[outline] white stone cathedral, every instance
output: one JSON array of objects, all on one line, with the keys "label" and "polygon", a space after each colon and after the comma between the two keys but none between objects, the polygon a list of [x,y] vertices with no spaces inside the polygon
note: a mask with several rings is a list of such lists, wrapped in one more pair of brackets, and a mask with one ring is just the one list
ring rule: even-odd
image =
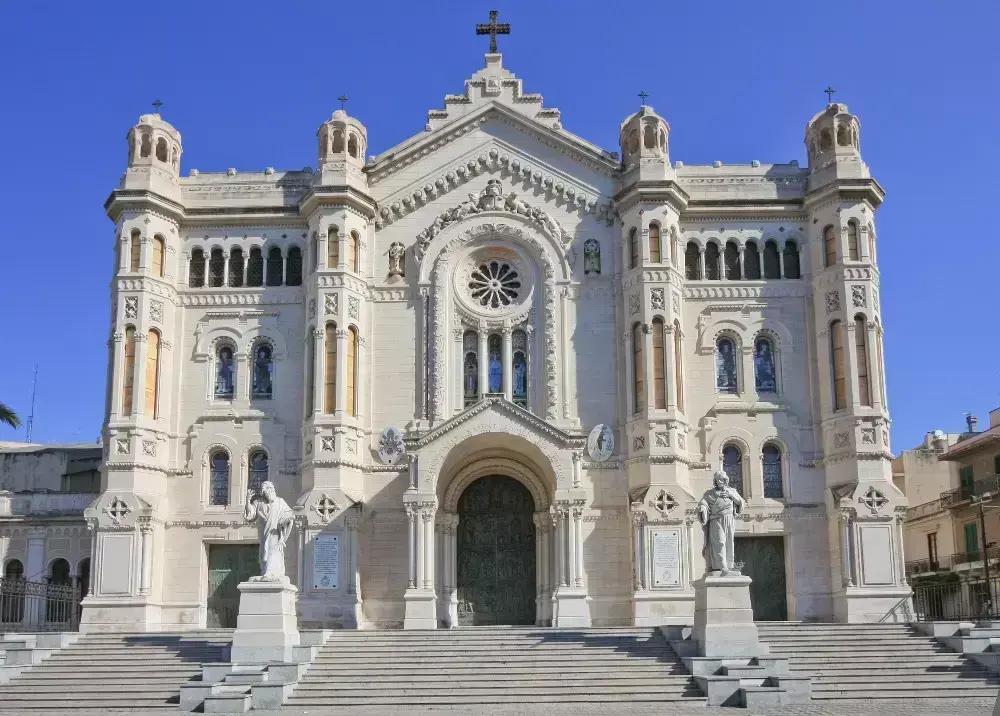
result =
[{"label": "white stone cathedral", "polygon": [[102,495],[85,513],[93,535],[93,589],[84,602],[82,630],[158,631],[234,625],[238,583],[257,572],[256,529],[242,521],[247,492],[269,479],[297,513],[285,558],[303,628],[456,628],[480,623],[566,626],[692,624],[695,580],[704,573],[703,532],[694,507],[718,469],[724,470],[749,504],[738,524],[736,558],[750,577],[757,619],[875,622],[907,595],[900,534],[905,500],[891,482],[874,219],[884,193],[860,157],[858,119],[833,102],[807,122],[807,163],[691,166],[669,159],[670,126],[645,104],[620,124],[620,155],[578,137],[491,52],[460,94],[447,95],[418,134],[367,160],[368,136],[363,123],[339,109],[319,127],[316,168],[180,174],[182,135],[158,114],[144,115],[128,134],[128,169],[105,205],[116,236]]}]

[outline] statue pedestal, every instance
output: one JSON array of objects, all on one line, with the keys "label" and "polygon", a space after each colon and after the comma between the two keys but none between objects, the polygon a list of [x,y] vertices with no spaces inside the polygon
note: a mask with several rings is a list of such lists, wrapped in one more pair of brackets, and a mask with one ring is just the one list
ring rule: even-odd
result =
[{"label": "statue pedestal", "polygon": [[698,655],[704,657],[728,658],[761,655],[761,647],[751,605],[749,587],[752,581],[749,576],[732,575],[728,576],[707,576],[693,582],[695,597],[694,627],[690,638],[698,642]]},{"label": "statue pedestal", "polygon": [[282,581],[250,581],[239,584],[238,588],[241,594],[237,627],[233,637],[231,660],[234,664],[265,664],[271,662],[294,662],[294,648],[301,644],[297,626],[296,603],[297,589],[286,578]]}]

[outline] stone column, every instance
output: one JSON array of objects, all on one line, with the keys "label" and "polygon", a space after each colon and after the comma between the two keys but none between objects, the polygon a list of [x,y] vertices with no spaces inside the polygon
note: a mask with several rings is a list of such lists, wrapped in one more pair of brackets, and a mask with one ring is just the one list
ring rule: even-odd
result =
[{"label": "stone column", "polygon": [[[896,544],[895,554],[897,558],[898,578],[898,583],[904,587],[908,585],[906,576],[904,559],[905,559],[903,546],[904,542],[903,523],[904,519],[904,515],[898,515],[895,520],[896,524],[896,528],[894,537]],[[986,552],[983,557],[988,558],[988,552]]]},{"label": "stone column", "polygon": [[327,261],[327,236],[325,232],[320,232],[316,232],[317,248],[316,262],[313,270],[325,270]]},{"label": "stone column", "polygon": [[358,531],[360,524],[360,520],[356,517],[349,517],[345,519],[346,531],[346,536],[348,544],[346,552],[347,560],[347,580],[348,578],[347,591],[347,595],[359,595],[359,590],[357,565],[358,539]]},{"label": "stone column", "polygon": [[408,523],[408,588],[412,589],[416,588],[417,582],[417,555],[416,551],[417,545],[416,505],[406,505],[406,512]]},{"label": "stone column", "polygon": [[536,357],[534,351],[534,329],[532,325],[528,324],[524,328],[526,336],[527,377],[527,407],[530,411],[535,407],[536,403],[535,398],[535,390],[534,369]]},{"label": "stone column", "polygon": [[[109,422],[114,421],[120,414],[122,403],[122,388],[124,357],[124,330],[114,332],[112,339],[113,345],[112,358],[113,362],[112,375],[111,399],[109,403]],[[109,454],[114,454],[110,451],[114,447],[109,445]]]},{"label": "stone column", "polygon": [[706,270],[706,261],[705,252],[704,248],[699,248],[699,255],[700,277],[703,281],[707,277]]},{"label": "stone column", "polygon": [[459,516],[451,513],[449,523],[447,566],[449,577],[450,589],[447,594],[448,604],[448,622],[452,628],[457,628],[458,624],[457,568],[457,531],[459,524]]},{"label": "stone column", "polygon": [[[45,581],[46,573],[46,556],[45,552],[46,538],[46,528],[30,528],[27,534],[26,557],[24,567],[24,578],[28,581]],[[44,622],[45,612],[44,599],[27,599],[24,611],[24,623],[30,627]],[[93,534],[96,541],[97,535]]]},{"label": "stone column", "polygon": [[842,568],[842,578],[844,587],[851,587],[855,586],[855,582],[853,578],[852,549],[851,528],[849,516],[845,514],[841,514],[840,519],[841,564]]},{"label": "stone column", "polygon": [[145,397],[146,375],[148,348],[147,331],[139,326],[142,317],[136,320],[135,343],[135,359],[134,372],[132,417],[145,416],[146,402]]},{"label": "stone column", "polygon": [[139,525],[141,536],[141,576],[139,593],[143,595],[149,595],[151,587],[152,569],[152,525],[145,521]]},{"label": "stone column", "polygon": [[779,278],[784,278],[784,267],[783,248],[779,247],[777,252],[778,254],[779,274]]},{"label": "stone column", "polygon": [[453,395],[453,413],[457,413],[463,409],[465,405],[465,374],[464,361],[465,357],[464,340],[464,328],[455,328],[453,334],[454,339],[453,352],[454,379],[450,382],[455,388]]},{"label": "stone column", "polygon": [[739,264],[740,278],[746,280],[745,263],[745,244],[738,244],[738,256]]},{"label": "stone column", "polygon": [[[845,353],[846,387],[846,405],[849,410],[856,413],[860,404],[858,372],[858,356],[857,351],[854,320],[845,312],[841,325],[843,332]],[[847,301],[850,297],[844,296],[842,300]]]},{"label": "stone column", "polygon": [[754,394],[756,390],[755,369],[753,359],[753,344],[742,346],[740,359],[741,359],[740,371],[742,374],[738,383],[740,395],[747,395]]},{"label": "stone column", "polygon": [[583,588],[583,572],[584,568],[583,553],[583,506],[575,506],[572,510],[572,527],[575,533],[574,544],[574,559],[575,563],[574,576],[574,586],[578,588]]},{"label": "stone column", "polygon": [[625,358],[624,362],[626,383],[625,389],[626,399],[626,414],[629,416],[636,414],[641,406],[635,406],[634,362],[634,358],[632,353],[633,349],[631,344],[632,340],[632,331],[628,330],[623,333],[622,347],[625,353]]},{"label": "stone column", "polygon": [[434,521],[437,507],[432,503],[425,503],[422,507],[421,515],[423,522],[423,537],[424,565],[423,586],[425,590],[433,591],[435,586],[435,558]]},{"label": "stone column", "polygon": [[866,356],[868,371],[869,392],[872,406],[876,408],[882,408],[882,375],[881,368],[878,364],[876,343],[877,339],[877,324],[873,321],[866,321]]},{"label": "stone column", "polygon": [[535,513],[533,516],[533,521],[535,528],[536,550],[536,612],[535,623],[538,627],[543,625],[543,605],[545,586],[545,581],[544,572],[545,568],[544,559],[544,542],[543,521],[546,516],[544,513]]},{"label": "stone column", "polygon": [[582,451],[576,450],[572,452],[573,472],[573,487],[577,488],[581,487],[581,481],[582,463],[583,455]]},{"label": "stone column", "polygon": [[567,584],[570,586],[577,586],[579,578],[577,572],[578,565],[577,556],[577,537],[575,508],[570,508],[566,510],[564,521],[564,528],[567,534],[567,539],[568,547],[566,556],[569,568],[568,571]]},{"label": "stone column", "polygon": [[408,517],[411,522],[411,554],[416,564],[415,568],[411,565],[412,586],[404,594],[405,611],[403,629],[436,629],[438,624],[438,615],[436,609],[436,601],[434,569],[434,519],[436,512],[436,502],[432,497],[407,494],[404,498]]},{"label": "stone column", "polygon": [[556,508],[553,516],[554,520],[554,536],[555,540],[554,549],[554,555],[556,570],[556,586],[557,590],[566,584],[567,575],[565,553],[565,535],[564,528],[565,520],[562,508]]},{"label": "stone column", "polygon": [[512,383],[513,361],[512,338],[512,332],[509,327],[505,327],[502,332],[503,350],[503,381],[502,385],[505,398],[509,401],[512,401]]},{"label": "stone column", "polygon": [[636,592],[645,591],[646,586],[645,567],[645,548],[643,536],[646,515],[642,512],[637,511],[632,513],[633,529],[633,549],[634,571],[634,588]]},{"label": "stone column", "polygon": [[426,551],[424,543],[426,538],[425,535],[425,521],[423,515],[423,509],[418,505],[415,517],[416,525],[416,539],[415,543],[416,559],[416,578],[415,583],[417,589],[426,589]]},{"label": "stone column", "polygon": [[230,257],[229,253],[224,253],[224,265],[222,281],[222,286],[230,286],[229,280],[230,276],[229,270],[230,264]]}]

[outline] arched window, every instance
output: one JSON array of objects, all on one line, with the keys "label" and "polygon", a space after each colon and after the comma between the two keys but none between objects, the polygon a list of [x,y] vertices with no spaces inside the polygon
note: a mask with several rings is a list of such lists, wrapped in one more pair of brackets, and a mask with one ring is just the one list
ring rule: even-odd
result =
[{"label": "arched window", "polygon": [[631,228],[629,234],[629,256],[630,254],[629,268],[632,269],[636,268],[639,264],[639,244],[637,236],[637,229]]},{"label": "arched window", "polygon": [[189,272],[188,283],[189,287],[203,287],[205,282],[205,273],[206,263],[204,253],[199,247],[192,250],[189,266]]},{"label": "arched window", "polygon": [[253,361],[251,399],[271,399],[273,395],[273,352],[271,346],[266,343],[262,342],[256,345],[253,352]]},{"label": "arched window", "polygon": [[143,133],[141,137],[140,148],[140,157],[145,158],[150,156],[152,151],[152,145],[151,136],[147,133]]},{"label": "arched window", "polygon": [[224,285],[225,257],[222,248],[216,248],[211,250],[209,262],[209,287],[220,287]]},{"label": "arched window", "polygon": [[833,381],[834,410],[841,410],[846,408],[846,379],[844,357],[844,345],[843,326],[840,320],[831,321],[829,329],[831,350],[831,358]]},{"label": "arched window", "polygon": [[301,250],[298,246],[293,246],[288,249],[286,280],[286,285],[293,286],[299,286],[302,282],[302,255]]},{"label": "arched window", "polygon": [[356,135],[350,134],[348,142],[348,152],[351,157],[358,158],[358,141]]},{"label": "arched window", "polygon": [[165,241],[162,236],[156,235],[153,240],[152,265],[152,275],[156,277],[164,277]]},{"label": "arched window", "polygon": [[135,369],[135,351],[136,347],[135,330],[134,326],[128,326],[125,331],[122,391],[122,415],[126,417],[131,416],[133,412]]},{"label": "arched window", "polygon": [[824,241],[825,267],[830,267],[836,264],[837,259],[836,232],[834,226],[830,225],[824,229]]},{"label": "arched window", "polygon": [[150,330],[147,335],[146,371],[145,378],[145,416],[151,418],[158,418],[158,386],[161,344],[160,346],[160,334],[154,330]]},{"label": "arched window", "polygon": [[231,345],[223,344],[217,349],[216,360],[215,381],[214,398],[219,399],[232,400],[235,390],[235,370],[234,349]]},{"label": "arched window", "polygon": [[658,224],[652,223],[649,227],[649,254],[651,263],[661,263],[661,239],[660,228]]},{"label": "arched window", "polygon": [[166,140],[161,137],[156,141],[156,159],[167,164],[168,161],[168,146]]},{"label": "arched window", "polygon": [[840,124],[837,129],[837,144],[840,146],[850,146],[851,143],[849,127],[845,124]]},{"label": "arched window", "polygon": [[475,331],[466,331],[463,336],[463,383],[464,405],[467,407],[477,402],[479,397],[478,336]]},{"label": "arched window", "polygon": [[262,450],[257,450],[250,457],[249,463],[248,488],[256,491],[260,490],[262,483],[268,480],[268,456],[266,452]]},{"label": "arched window", "polygon": [[784,497],[783,491],[782,456],[780,448],[773,444],[769,443],[762,448],[763,492],[765,498],[780,499]]},{"label": "arched window", "polygon": [[355,273],[360,273],[360,239],[357,231],[351,231],[348,243],[348,269]]},{"label": "arched window", "polygon": [[633,154],[637,152],[639,148],[639,135],[637,129],[632,129],[629,134],[628,139],[628,145],[629,153]]},{"label": "arched window", "polygon": [[259,247],[251,247],[247,264],[247,286],[252,287],[259,287],[263,285],[264,281],[264,263],[262,251]]},{"label": "arched window", "polygon": [[726,243],[724,252],[725,266],[725,276],[727,280],[741,280],[741,275],[739,249],[735,242],[730,241]]},{"label": "arched window", "polygon": [[644,385],[643,335],[641,326],[637,321],[632,328],[633,368],[633,412],[637,414],[641,412],[645,402]]},{"label": "arched window", "polygon": [[337,226],[329,226],[327,236],[327,259],[326,266],[327,270],[334,270],[338,268],[340,263],[340,238]]},{"label": "arched window", "polygon": [[759,280],[761,277],[761,265],[759,251],[756,243],[751,241],[746,244],[744,250],[744,266],[745,278],[748,280]]},{"label": "arched window", "polygon": [[651,125],[647,125],[644,130],[644,144],[645,148],[652,149],[656,149],[656,133],[654,127]]},{"label": "arched window", "polygon": [[130,258],[129,271],[136,272],[140,271],[141,248],[141,234],[139,230],[133,230],[130,235],[130,249],[129,254]]},{"label": "arched window", "polygon": [[684,410],[684,392],[682,362],[682,339],[679,321],[675,320],[674,325],[674,347],[675,387],[677,408],[682,411]]},{"label": "arched window", "polygon": [[665,374],[666,369],[664,343],[664,323],[662,318],[657,317],[652,320],[652,343],[654,405],[655,409],[666,409]]},{"label": "arched window", "polygon": [[70,599],[71,593],[69,589],[72,585],[71,569],[68,560],[59,557],[51,563],[47,580],[49,585],[65,589],[49,589],[45,601],[45,619],[48,624],[57,624],[69,622],[72,613],[77,606]]},{"label": "arched window", "polygon": [[90,558],[85,558],[78,564],[77,571],[76,585],[81,599],[87,596],[89,592],[90,580]]},{"label": "arched window", "polygon": [[333,414],[336,409],[337,354],[337,330],[336,323],[326,323],[325,332],[324,395],[324,413]]},{"label": "arched window", "polygon": [[71,569],[68,561],[62,558],[58,558],[53,561],[50,566],[50,571],[48,579],[49,584],[60,586],[71,586]]},{"label": "arched window", "polygon": [[705,252],[705,278],[709,280],[721,280],[720,265],[720,252],[719,245],[713,242],[709,242],[706,247]]},{"label": "arched window", "polygon": [[229,261],[229,268],[228,285],[232,287],[242,287],[244,280],[244,261],[243,252],[240,247],[235,247],[231,249]]},{"label": "arched window", "polygon": [[779,255],[777,243],[772,240],[765,241],[763,261],[763,274],[765,279],[777,279],[781,278]]},{"label": "arched window", "polygon": [[230,458],[228,453],[223,450],[219,450],[210,457],[210,504],[220,506],[228,505],[230,488]]},{"label": "arched window", "polygon": [[687,280],[701,280],[700,252],[696,242],[691,241],[687,243],[685,251],[685,275]]},{"label": "arched window", "polygon": [[283,261],[280,247],[272,246],[267,253],[266,286],[281,286],[283,282]]},{"label": "arched window", "polygon": [[831,130],[828,128],[824,128],[820,133],[820,143],[819,141],[820,151],[826,151],[833,148],[833,136]]},{"label": "arched window", "polygon": [[722,468],[729,478],[730,487],[736,490],[740,495],[745,495],[743,488],[743,469],[742,452],[738,446],[730,443],[724,446],[722,453]]},{"label": "arched window", "polygon": [[856,221],[850,220],[848,223],[848,237],[849,259],[855,261],[860,259],[858,225]]},{"label": "arched window", "polygon": [[3,575],[4,579],[0,589],[0,623],[19,624],[24,619],[25,603],[24,567],[19,559],[12,559],[5,565]]},{"label": "arched window", "polygon": [[521,330],[514,330],[512,334],[513,361],[512,370],[512,395],[514,403],[527,409],[527,385],[528,365],[526,339],[526,333]]},{"label": "arched window", "polygon": [[357,415],[357,394],[356,396],[357,381],[358,334],[357,330],[354,326],[350,326],[348,330],[346,377],[347,382],[346,391],[347,404],[346,405],[347,414],[353,417]]},{"label": "arched window", "polygon": [[716,362],[717,390],[721,393],[734,394],[738,392],[736,353],[735,344],[731,339],[723,337],[718,339],[716,347]]},{"label": "arched window", "polygon": [[342,153],[344,150],[344,136],[341,130],[338,129],[333,131],[333,136],[332,151],[338,153]]},{"label": "arched window", "polygon": [[502,340],[501,336],[493,334],[488,337],[487,351],[488,385],[487,393],[499,393],[503,392],[503,375],[504,369],[502,355]]},{"label": "arched window", "polygon": [[855,318],[855,343],[857,358],[857,369],[860,405],[870,407],[872,403],[869,376],[869,362],[867,354],[867,330],[865,317],[858,314]]},{"label": "arched window", "polygon": [[755,386],[757,393],[777,393],[777,388],[775,363],[773,346],[767,338],[760,337],[755,341],[754,348]]},{"label": "arched window", "polygon": [[797,279],[801,278],[798,246],[794,240],[786,240],[783,250],[784,270],[786,279]]},{"label": "arched window", "polygon": [[307,418],[314,412],[314,399],[317,357],[316,352],[316,342],[314,339],[315,330],[313,326],[309,326],[307,334],[308,347],[307,351],[306,384],[305,406]]}]

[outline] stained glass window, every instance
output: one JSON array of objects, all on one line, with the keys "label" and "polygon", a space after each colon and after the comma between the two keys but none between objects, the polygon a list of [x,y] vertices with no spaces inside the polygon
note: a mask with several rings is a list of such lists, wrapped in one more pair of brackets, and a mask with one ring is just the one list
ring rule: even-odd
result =
[{"label": "stained glass window", "polygon": [[651,263],[661,263],[661,243],[660,228],[658,224],[652,223],[649,227],[649,245],[650,259]]},{"label": "stained glass window", "polygon": [[729,478],[729,482],[730,486],[742,495],[744,495],[742,480],[743,473],[742,458],[742,452],[736,445],[730,444],[723,447],[723,470]]},{"label": "stained glass window", "polygon": [[499,393],[503,392],[503,372],[502,349],[502,340],[500,336],[496,335],[491,335],[488,340],[488,393]]},{"label": "stained glass window", "polygon": [[219,451],[212,455],[210,466],[210,504],[226,506],[229,502],[229,482],[230,464],[229,455],[223,451]]},{"label": "stained glass window", "polygon": [[138,272],[140,268],[141,246],[141,234],[139,230],[132,230],[130,237],[130,263],[129,270],[132,272]]},{"label": "stained glass window", "polygon": [[720,393],[738,393],[736,354],[733,340],[726,338],[722,338],[717,341],[716,360],[717,388]]},{"label": "stained glass window", "polygon": [[234,394],[234,372],[235,368],[234,359],[234,351],[232,347],[228,346],[223,346],[218,349],[217,357],[216,372],[215,395],[216,399],[231,399]]},{"label": "stained glass window", "polygon": [[251,395],[253,399],[271,399],[273,394],[273,360],[271,347],[266,344],[258,344],[254,351]]},{"label": "stained glass window", "polygon": [[340,261],[340,239],[338,229],[335,225],[328,228],[327,241],[327,261],[326,268],[329,270],[334,270],[338,268]]},{"label": "stained glass window", "polygon": [[360,239],[357,232],[351,231],[348,243],[348,269],[355,273],[360,273]]},{"label": "stained glass window", "polygon": [[764,497],[778,499],[783,498],[783,483],[781,459],[781,450],[773,444],[764,445],[762,453]]},{"label": "stained glass window", "polygon": [[496,261],[491,261],[480,265],[471,272],[468,285],[472,298],[485,307],[496,309],[509,305],[517,299],[522,284],[518,272],[509,264]]},{"label": "stained glass window", "polygon": [[755,382],[755,388],[758,393],[776,393],[776,375],[773,348],[770,341],[765,338],[759,338],[755,341],[754,350]]},{"label": "stained glass window", "polygon": [[163,277],[164,273],[165,240],[160,236],[156,236],[153,241],[152,264],[152,276]]},{"label": "stained glass window", "polygon": [[664,337],[664,324],[662,319],[658,317],[653,319],[652,325],[653,375],[654,409],[666,409],[666,396],[665,387],[666,374]]},{"label": "stained glass window", "polygon": [[264,263],[261,249],[257,247],[250,248],[247,270],[247,286],[254,287],[259,287],[263,285],[264,279]]},{"label": "stained glass window", "polygon": [[259,490],[263,482],[267,481],[268,477],[268,456],[266,452],[262,451],[255,451],[250,458],[250,468],[248,478],[248,489]]},{"label": "stained glass window", "polygon": [[528,365],[526,347],[526,334],[522,331],[515,331],[512,333],[513,355],[512,378],[513,376],[512,391],[513,402],[527,409],[527,377]]}]

